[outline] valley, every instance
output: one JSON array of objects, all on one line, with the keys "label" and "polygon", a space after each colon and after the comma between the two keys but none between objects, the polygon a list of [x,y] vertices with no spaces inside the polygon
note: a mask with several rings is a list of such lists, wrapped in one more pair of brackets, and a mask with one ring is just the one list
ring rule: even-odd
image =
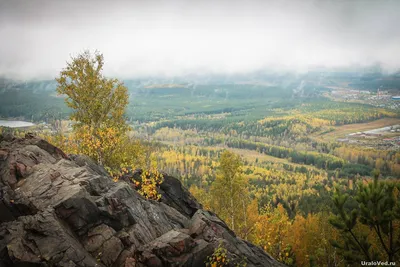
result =
[{"label": "valley", "polygon": [[4,1],[0,0],[0,247],[0,266],[127,267],[344,267],[382,265],[400,266],[400,37],[400,1],[391,0],[371,1],[338,0],[168,1]]},{"label": "valley", "polygon": [[[242,173],[244,193],[243,212],[248,224],[254,225],[251,229],[240,223],[234,226],[238,235],[262,247],[280,261],[288,264],[295,258],[299,267],[308,261],[300,247],[306,245],[310,248],[315,245],[311,243],[298,243],[292,236],[270,232],[267,238],[265,230],[271,231],[280,224],[263,222],[265,216],[282,216],[286,231],[296,231],[306,219],[310,225],[322,224],[325,230],[318,233],[310,230],[314,236],[337,235],[324,218],[333,208],[332,198],[337,187],[351,195],[357,183],[370,183],[373,170],[378,170],[385,181],[397,181],[400,177],[400,153],[399,144],[400,132],[396,129],[400,122],[400,110],[360,102],[328,97],[326,86],[332,82],[329,78],[319,82],[319,88],[310,80],[304,83],[304,77],[281,77],[273,80],[267,79],[250,83],[230,81],[194,84],[187,81],[125,81],[130,97],[125,116],[131,128],[129,135],[134,140],[139,140],[150,147],[149,154],[159,170],[180,179],[183,185],[208,209],[215,211],[225,219],[224,210],[218,210],[214,186],[218,172],[221,157],[225,150],[239,156],[242,162]],[[1,99],[12,98],[12,102],[3,102],[0,115],[6,117],[12,114],[14,118],[31,119],[36,125],[27,129],[3,127],[2,132],[22,135],[27,131],[32,131],[71,153],[75,151],[67,145],[73,123],[67,119],[69,110],[48,86],[38,90],[27,87],[16,92],[3,91]],[[331,249],[327,243],[326,254],[317,255],[310,249],[308,253],[312,254],[315,260],[323,265],[332,260]],[[17,108],[24,101],[28,101],[29,111]],[[278,248],[287,252],[284,257],[273,253]],[[40,105],[37,99],[40,95],[43,99]],[[276,238],[283,240],[271,243]],[[371,90],[372,95],[377,93]]]}]

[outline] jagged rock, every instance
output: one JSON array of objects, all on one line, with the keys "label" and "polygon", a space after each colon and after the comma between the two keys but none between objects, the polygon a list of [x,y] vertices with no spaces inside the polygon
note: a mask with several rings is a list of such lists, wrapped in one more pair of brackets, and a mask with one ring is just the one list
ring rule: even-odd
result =
[{"label": "jagged rock", "polygon": [[[202,209],[202,205],[196,201],[194,197],[190,194],[188,190],[183,187],[181,183],[177,178],[170,176],[163,172],[163,181],[158,188],[158,192],[161,196],[160,201],[174,208],[186,216],[190,218],[198,209]],[[141,185],[141,176],[142,172],[141,168],[136,170],[131,170],[126,174],[122,176],[121,180],[126,181],[127,183],[132,185],[132,188],[140,189],[140,185],[139,187],[134,186],[132,181],[135,180],[140,182]]]},{"label": "jagged rock", "polygon": [[165,203],[179,211],[181,213],[191,218],[197,210],[202,209],[202,206],[194,198],[188,191],[188,190],[183,187],[179,180],[166,174],[163,174],[164,179],[160,186],[159,190],[158,190],[161,195],[161,202]]},{"label": "jagged rock", "polygon": [[272,258],[261,249],[237,237],[217,215],[203,210],[201,206],[176,178],[164,174],[164,181],[158,189],[162,197],[160,202],[145,199],[131,186],[129,177],[123,181],[115,182],[110,178],[105,170],[87,157],[76,155],[65,155],[62,151],[43,140],[29,134],[23,140],[8,136],[0,136],[0,266],[91,266],[135,267],[178,266],[204,266],[207,258],[222,241],[232,262],[239,261],[245,258],[248,266],[284,266]]}]

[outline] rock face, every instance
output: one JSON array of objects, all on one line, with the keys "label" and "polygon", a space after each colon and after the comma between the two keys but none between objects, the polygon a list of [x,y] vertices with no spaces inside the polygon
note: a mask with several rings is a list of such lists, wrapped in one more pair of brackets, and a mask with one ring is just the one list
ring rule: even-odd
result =
[{"label": "rock face", "polygon": [[145,199],[133,189],[127,181],[113,182],[104,169],[82,156],[67,156],[62,151],[43,140],[31,136],[21,139],[0,136],[0,267],[11,266],[114,266],[118,267],[197,266],[204,266],[207,259],[221,242],[228,251],[228,256],[233,264],[245,259],[247,266],[283,266],[257,247],[237,237],[216,215],[202,209],[200,205],[180,183],[177,179],[166,175],[165,180],[159,189],[162,197],[160,202]]}]

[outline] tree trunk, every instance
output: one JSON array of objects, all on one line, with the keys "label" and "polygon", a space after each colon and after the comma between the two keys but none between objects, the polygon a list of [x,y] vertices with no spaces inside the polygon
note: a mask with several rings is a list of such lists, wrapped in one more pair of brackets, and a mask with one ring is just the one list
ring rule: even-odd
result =
[{"label": "tree trunk", "polygon": [[244,197],[242,200],[243,209],[244,219],[244,227],[245,225],[244,229],[245,227],[244,239],[247,240],[248,231],[247,224],[247,215],[245,206]]},{"label": "tree trunk", "polygon": [[231,226],[233,232],[234,230],[234,211],[233,194],[233,179],[231,179],[230,184],[230,196],[231,212]]}]

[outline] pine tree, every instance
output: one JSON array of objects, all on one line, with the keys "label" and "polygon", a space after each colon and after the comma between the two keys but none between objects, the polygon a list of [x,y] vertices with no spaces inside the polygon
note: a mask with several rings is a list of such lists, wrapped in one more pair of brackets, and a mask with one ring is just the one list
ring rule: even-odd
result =
[{"label": "pine tree", "polygon": [[[400,259],[400,199],[399,195],[400,185],[392,182],[384,181],[379,181],[379,172],[375,170],[373,181],[367,184],[359,183],[357,191],[354,198],[358,207],[350,212],[346,211],[345,204],[351,197],[347,194],[342,194],[338,187],[333,197],[333,201],[337,214],[330,218],[330,223],[341,231],[342,242],[332,241],[332,245],[340,249],[346,261],[351,264],[358,264],[362,261],[382,260],[392,262]],[[370,228],[369,232],[365,230]]]}]

